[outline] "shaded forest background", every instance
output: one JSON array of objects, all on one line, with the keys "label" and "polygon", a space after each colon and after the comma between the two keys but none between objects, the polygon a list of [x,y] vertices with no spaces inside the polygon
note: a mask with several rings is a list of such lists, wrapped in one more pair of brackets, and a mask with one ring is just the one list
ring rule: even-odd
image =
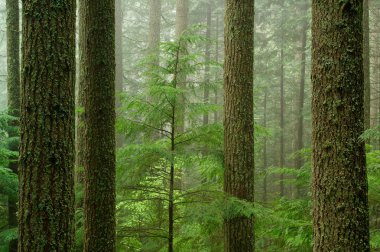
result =
[{"label": "shaded forest background", "polygon": [[[118,144],[117,155],[117,251],[166,251],[168,222],[167,207],[169,160],[176,164],[177,170],[174,188],[175,205],[174,214],[174,240],[176,251],[223,251],[223,216],[237,212],[254,213],[256,217],[256,247],[258,251],[311,251],[312,245],[311,198],[310,188],[311,172],[311,84],[310,77],[311,57],[310,46],[311,2],[303,0],[255,0],[255,77],[254,81],[255,129],[255,207],[235,199],[226,203],[223,194],[223,111],[223,0],[189,0],[187,29],[181,40],[176,40],[176,0],[163,0],[161,10],[150,1],[118,0],[116,18],[116,79],[118,104],[117,119]],[[380,1],[371,0],[369,5],[370,71],[370,127],[363,136],[367,143],[367,165],[368,169],[371,235],[371,246],[375,252],[380,246],[380,25]],[[162,96],[170,97],[176,91],[159,89],[153,84],[168,82],[173,73],[174,56],[181,47],[181,41],[187,45],[186,54],[179,63],[183,69],[185,86],[181,91],[184,95],[184,125],[180,135],[177,156],[169,158],[170,150],[166,136],[165,115],[161,109],[169,104]],[[16,237],[16,229],[8,226],[8,197],[14,197],[17,191],[17,180],[4,169],[0,169],[0,251],[6,251],[9,241]],[[0,112],[7,110],[6,21],[5,1],[0,1]],[[77,195],[76,228],[77,247],[79,252],[83,242],[83,211],[80,204],[83,189],[79,184],[76,188]],[[0,142],[0,167],[6,167],[10,154]],[[5,140],[6,115],[0,118],[0,140]],[[77,106],[77,113],[81,114],[81,107]]]}]

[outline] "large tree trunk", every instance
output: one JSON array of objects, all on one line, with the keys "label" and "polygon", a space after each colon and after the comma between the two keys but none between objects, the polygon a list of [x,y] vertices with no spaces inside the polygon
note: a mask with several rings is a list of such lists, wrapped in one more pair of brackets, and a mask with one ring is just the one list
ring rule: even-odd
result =
[{"label": "large tree trunk", "polygon": [[[225,169],[224,178],[224,190],[226,194],[253,203],[254,195],[253,124],[253,64],[254,60],[253,56],[254,52],[253,46],[254,32],[254,0],[226,0],[225,7],[225,55],[224,78],[225,91],[224,134],[224,165]],[[254,251],[254,240],[253,221],[252,216],[231,216],[224,221],[225,243],[225,252],[247,252]]]},{"label": "large tree trunk", "polygon": [[55,251],[65,252],[73,250],[74,236],[74,192],[73,188],[74,148],[74,95],[75,73],[75,0],[68,0],[60,4],[39,0],[23,0],[23,45],[21,99],[21,139],[19,171],[19,188],[20,192],[19,211],[19,235],[18,252],[34,252]]},{"label": "large tree trunk", "polygon": [[[8,100],[8,114],[18,118],[20,115],[20,56],[19,49],[20,51],[19,23],[19,2],[14,0],[6,0],[7,18],[7,78]],[[8,222],[9,228],[17,227],[17,196],[15,197],[8,197]],[[10,121],[10,129],[8,133],[10,138],[18,138],[18,131],[15,129],[19,126],[18,119]],[[10,241],[9,248],[10,252],[17,252],[17,239],[14,240]],[[18,151],[19,147],[19,141],[12,140],[9,149],[12,151]],[[11,170],[17,174],[18,163],[17,161],[11,161],[9,165]]]},{"label": "large tree trunk", "polygon": [[313,25],[312,29],[313,37],[312,43],[313,49],[312,79],[313,87],[312,109],[313,115],[313,209],[314,251],[370,251],[369,242],[369,224],[367,190],[368,190],[365,160],[364,142],[359,139],[364,129],[364,82],[362,53],[363,49],[363,27],[362,23],[363,11],[363,2],[358,0],[354,1],[325,0],[323,1],[313,1]]},{"label": "large tree trunk", "polygon": [[115,0],[99,0],[95,1],[83,0],[80,6],[81,25],[80,29],[81,77],[81,84],[84,91],[83,105],[84,109],[84,141],[83,145],[85,184],[84,207],[85,225],[85,237],[84,252],[110,252],[115,251]]}]

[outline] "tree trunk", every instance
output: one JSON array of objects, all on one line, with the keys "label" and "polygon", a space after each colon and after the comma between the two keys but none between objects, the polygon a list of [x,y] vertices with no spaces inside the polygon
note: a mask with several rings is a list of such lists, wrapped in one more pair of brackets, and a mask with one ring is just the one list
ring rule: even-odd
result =
[{"label": "tree trunk", "polygon": [[[254,36],[254,0],[226,0],[225,5],[225,59],[224,74],[225,96],[224,103],[225,107],[224,118],[224,165],[225,169],[224,176],[224,192],[228,195],[253,203],[254,194],[253,125],[253,64],[254,60],[253,56],[254,52],[253,46]],[[252,216],[247,216],[240,215],[236,216],[230,216],[224,220],[225,252],[249,252],[254,251],[254,241],[253,220]]]},{"label": "tree trunk", "polygon": [[[211,18],[212,14],[211,7],[211,2],[207,3],[207,15],[206,19],[207,19],[206,25],[207,23],[206,34],[206,38],[208,41],[206,41],[205,58],[206,66],[205,64],[205,69],[204,90],[204,102],[205,104],[209,104],[209,98],[210,94],[209,90],[210,74],[210,64],[209,64],[211,56],[211,46],[210,42],[211,38]],[[203,125],[208,125],[209,123],[209,113],[205,112],[203,116]]]},{"label": "tree trunk", "polygon": [[[20,57],[19,49],[20,51],[19,24],[19,2],[14,0],[6,0],[7,18],[7,74],[8,104],[8,114],[18,118],[20,115]],[[17,227],[17,197],[8,197],[8,224],[9,228]],[[10,121],[10,127],[8,134],[10,138],[15,138],[19,137],[17,129],[19,125],[18,119]],[[17,239],[10,241],[8,250],[11,252],[17,252]],[[19,147],[19,140],[16,141],[12,141],[8,149],[12,151],[18,151]],[[11,161],[9,165],[10,169],[17,174],[18,165],[18,161]]]},{"label": "tree trunk", "polygon": [[100,0],[96,1],[82,0],[80,7],[81,28],[80,26],[81,82],[84,93],[83,105],[84,109],[84,140],[83,145],[85,184],[84,205],[85,227],[84,252],[110,252],[115,251],[115,0]]},{"label": "tree trunk", "polygon": [[[219,63],[219,15],[217,12],[216,19],[216,23],[215,46],[215,62]],[[218,105],[219,101],[218,96],[218,87],[215,87],[214,92],[214,104],[217,105]],[[218,123],[219,119],[218,111],[215,111],[214,114],[214,123]],[[215,80],[218,80],[219,78],[219,73],[216,73],[215,76]]]},{"label": "tree trunk", "polygon": [[[304,142],[303,138],[304,132],[304,114],[303,116],[304,110],[305,91],[306,69],[306,57],[307,35],[309,26],[309,22],[305,19],[303,23],[301,34],[301,63],[300,84],[298,106],[297,140],[297,151],[301,151],[304,147]],[[296,168],[300,170],[303,165],[303,159],[299,152],[296,158]],[[304,3],[304,8],[305,16],[309,7],[309,3]],[[300,186],[297,186],[297,197],[299,198],[301,195],[301,190]]]},{"label": "tree trunk", "polygon": [[[281,128],[280,137],[280,168],[283,168],[285,164],[285,150],[284,133],[285,121],[284,116],[285,112],[284,81],[284,45],[283,47],[284,41],[284,29],[283,25],[284,21],[284,1],[282,1],[281,4],[282,11],[281,14],[281,37],[280,39],[281,43],[280,48],[281,46],[280,53],[280,130]],[[280,175],[280,195],[282,198],[285,194],[284,181],[284,175],[282,172]]]},{"label": "tree trunk", "polygon": [[312,72],[313,94],[312,102],[313,122],[313,207],[314,251],[370,251],[369,240],[369,224],[367,190],[368,190],[366,172],[364,142],[359,139],[364,129],[364,81],[362,53],[363,49],[363,26],[362,22],[363,12],[363,1],[343,1],[337,0],[325,1],[313,1],[313,24],[312,33],[313,59]]},{"label": "tree trunk", "polygon": [[370,88],[371,84],[370,83],[370,59],[369,32],[369,7],[368,0],[363,0],[363,59],[364,81],[364,128],[369,130],[370,126],[370,102],[371,104]]},{"label": "tree trunk", "polygon": [[[180,37],[187,28],[188,26],[189,3],[189,0],[177,0],[176,5],[176,25],[175,30],[176,38],[179,39]],[[177,127],[177,133],[181,133],[185,131],[185,110],[183,107],[183,103],[185,102],[185,97],[181,94],[178,100],[178,103],[182,105],[177,107],[178,120]],[[179,88],[183,90],[186,86],[186,74],[182,72],[178,72],[178,79],[177,83]]]},{"label": "tree trunk", "polygon": [[19,173],[19,188],[20,192],[19,209],[19,235],[18,252],[42,252],[46,251],[67,252],[73,250],[74,238],[74,192],[73,188],[74,148],[74,95],[75,73],[75,0],[68,0],[64,2],[55,3],[39,0],[23,0],[23,30],[21,104],[21,139]]},{"label": "tree trunk", "polygon": [[[124,85],[123,82],[124,77],[123,68],[123,5],[122,0],[115,0],[115,62],[116,66],[115,71],[115,95],[116,93],[115,100],[115,106],[117,110],[121,107],[120,95],[122,94]],[[116,146],[119,147],[123,146],[125,140],[122,134],[116,134]]]},{"label": "tree trunk", "polygon": [[149,53],[153,58],[152,63],[157,66],[159,63],[159,46],[160,42],[161,24],[161,15],[162,1],[160,0],[149,0],[149,30],[148,47]]},{"label": "tree trunk", "polygon": [[[264,138],[263,149],[263,169],[264,173],[263,186],[263,203],[267,203],[267,173],[268,164],[267,151],[267,137]],[[266,128],[267,126],[267,105],[268,91],[266,87],[264,95],[264,104],[263,106],[264,110],[263,127]]]}]

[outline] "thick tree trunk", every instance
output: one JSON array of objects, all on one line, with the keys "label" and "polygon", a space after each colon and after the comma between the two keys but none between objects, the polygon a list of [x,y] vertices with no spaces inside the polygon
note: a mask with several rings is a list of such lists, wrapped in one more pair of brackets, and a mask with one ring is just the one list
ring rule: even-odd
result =
[{"label": "thick tree trunk", "polygon": [[115,0],[101,0],[95,1],[83,0],[80,6],[81,25],[80,29],[81,77],[81,84],[84,91],[83,105],[84,109],[84,141],[83,145],[85,184],[84,207],[85,225],[85,237],[84,252],[110,252],[115,251]]},{"label": "thick tree trunk", "polygon": [[[224,118],[224,165],[225,169],[224,178],[224,190],[226,194],[253,203],[254,195],[253,124],[253,64],[254,60],[253,55],[254,51],[253,47],[254,31],[254,0],[226,0],[225,5],[225,63],[224,72],[225,98],[224,103],[225,107]],[[253,220],[252,216],[243,216],[231,216],[225,219],[224,225],[225,241],[225,251],[228,252],[254,251],[254,241]]]},{"label": "thick tree trunk", "polygon": [[367,192],[368,188],[366,173],[364,142],[359,139],[364,129],[364,82],[362,53],[363,49],[363,27],[362,23],[363,11],[363,2],[358,0],[353,1],[325,0],[323,1],[313,1],[313,22],[312,33],[313,59],[312,72],[313,94],[312,104],[313,120],[313,207],[314,251],[370,251],[369,242],[369,225]]},{"label": "thick tree trunk", "polygon": [[19,188],[20,192],[19,209],[19,239],[18,252],[72,251],[74,242],[74,193],[73,189],[74,149],[74,95],[75,73],[75,0],[68,0],[58,4],[40,0],[23,0],[23,31],[21,103],[21,139],[19,173]]},{"label": "thick tree trunk", "polygon": [[[7,18],[7,78],[8,100],[8,114],[17,118],[20,116],[20,52],[19,54],[20,47],[19,24],[19,2],[14,0],[6,0]],[[8,222],[9,228],[17,227],[17,197],[8,197]],[[18,131],[14,129],[19,126],[18,120],[11,120],[10,127],[8,134],[10,138],[18,138]],[[13,252],[17,251],[17,239],[10,241],[9,247],[9,251]],[[12,151],[18,151],[19,147],[19,141],[11,141],[12,144],[8,147]],[[16,173],[18,169],[18,161],[11,161],[9,165],[11,170]]]}]

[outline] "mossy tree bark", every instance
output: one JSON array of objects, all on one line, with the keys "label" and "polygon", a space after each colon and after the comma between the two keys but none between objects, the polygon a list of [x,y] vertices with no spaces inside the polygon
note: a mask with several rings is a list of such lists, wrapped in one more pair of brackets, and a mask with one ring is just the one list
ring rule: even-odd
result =
[{"label": "mossy tree bark", "polygon": [[[7,78],[8,100],[8,114],[17,118],[20,116],[20,52],[19,54],[20,47],[19,24],[19,2],[14,0],[6,0],[7,20]],[[9,228],[17,227],[17,218],[16,214],[17,210],[17,197],[8,197],[8,222]],[[13,138],[8,147],[12,151],[18,151],[19,147],[18,133],[17,128],[19,125],[18,119],[11,121],[8,133],[10,138]],[[17,239],[9,242],[9,252],[17,251]],[[17,161],[11,161],[9,165],[12,171],[16,173],[18,164]]]},{"label": "mossy tree bark", "polygon": [[[225,5],[225,55],[224,78],[225,92],[224,105],[225,109],[224,116],[224,190],[226,194],[249,202],[253,202],[254,196],[254,183],[253,134],[253,64],[254,60],[253,56],[254,52],[253,46],[254,32],[254,0],[226,0]],[[254,251],[254,241],[253,220],[253,216],[243,216],[239,215],[226,218],[224,222],[225,250],[227,252]]]},{"label": "mossy tree bark", "polygon": [[363,11],[363,1],[356,0],[352,1],[330,0],[317,1],[313,0],[313,22],[312,29],[313,37],[312,41],[313,51],[312,79],[313,87],[312,109],[313,115],[313,209],[314,251],[370,251],[369,242],[369,225],[367,192],[368,188],[366,173],[364,142],[358,139],[364,130],[364,82],[362,53],[363,49],[363,27],[362,23]]},{"label": "mossy tree bark", "polygon": [[23,0],[23,29],[21,99],[21,138],[19,172],[19,189],[20,193],[19,208],[19,235],[18,252],[31,252],[56,251],[67,252],[73,250],[74,236],[74,192],[73,188],[74,148],[74,94],[75,72],[75,0],[52,2],[40,0]]},{"label": "mossy tree bark", "polygon": [[84,252],[110,252],[115,251],[115,0],[83,0],[80,6],[80,26],[81,80],[81,84],[84,91],[83,105],[84,109],[84,140],[83,145],[85,184],[84,205],[85,227],[85,237]]}]

